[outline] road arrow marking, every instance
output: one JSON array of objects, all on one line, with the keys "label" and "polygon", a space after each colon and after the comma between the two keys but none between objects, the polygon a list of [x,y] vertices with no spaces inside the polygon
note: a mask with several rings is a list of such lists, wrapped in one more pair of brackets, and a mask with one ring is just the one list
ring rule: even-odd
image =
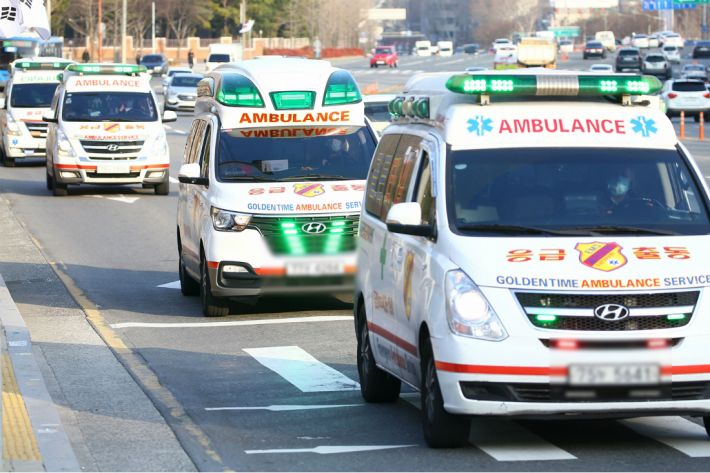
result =
[{"label": "road arrow marking", "polygon": [[640,434],[653,439],[679,451],[690,457],[697,458],[710,457],[710,443],[707,438],[707,433],[703,427],[679,416],[670,417],[648,417],[622,420],[621,423]]},{"label": "road arrow marking", "polygon": [[362,452],[383,450],[415,447],[418,445],[397,445],[381,446],[373,445],[371,446],[320,446],[313,448],[279,449],[255,450],[246,450],[245,454],[289,453],[314,453],[324,455],[330,454]]},{"label": "road arrow marking", "polygon": [[158,288],[177,289],[181,289],[180,282],[181,281],[177,280],[169,283],[167,283],[157,286]]},{"label": "road arrow marking", "polygon": [[273,412],[282,412],[291,411],[310,410],[343,408],[363,406],[365,404],[345,404],[343,405],[277,405],[250,407],[225,407],[205,408],[206,411],[244,411],[265,410]]},{"label": "road arrow marking", "polygon": [[278,374],[303,392],[319,392],[352,391],[361,389],[359,384],[341,373],[316,359],[306,351],[296,346],[285,346],[281,347],[248,348],[244,350],[260,363]]},{"label": "road arrow marking", "polygon": [[255,320],[215,322],[199,322],[177,323],[152,323],[130,322],[111,324],[110,327],[115,329],[130,328],[207,328],[218,327],[241,326],[249,326],[279,324],[302,323],[328,322],[343,321],[353,321],[353,316],[314,316],[312,317],[303,317],[281,318]]}]

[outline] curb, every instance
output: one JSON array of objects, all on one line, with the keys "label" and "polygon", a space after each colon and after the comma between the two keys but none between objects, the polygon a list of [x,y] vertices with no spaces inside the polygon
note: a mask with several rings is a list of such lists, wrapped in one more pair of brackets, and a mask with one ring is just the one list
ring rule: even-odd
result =
[{"label": "curb", "polygon": [[[12,471],[28,470],[33,471],[40,469],[47,471],[82,471],[63,426],[55,405],[48,391],[34,355],[29,331],[1,275],[0,276],[0,338],[4,338],[3,361],[3,392],[3,430],[0,441],[4,447],[8,447],[8,438],[18,436],[22,437],[19,441],[30,453],[26,455],[27,459],[15,462],[11,459],[3,459],[2,467]],[[9,425],[10,418],[19,419],[17,423]],[[6,403],[8,399],[15,401]]]}]

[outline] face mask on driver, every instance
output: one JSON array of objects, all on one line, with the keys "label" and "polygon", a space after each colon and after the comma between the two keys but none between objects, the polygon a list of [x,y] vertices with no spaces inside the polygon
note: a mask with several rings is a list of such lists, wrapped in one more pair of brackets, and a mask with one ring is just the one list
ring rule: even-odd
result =
[{"label": "face mask on driver", "polygon": [[626,177],[621,176],[614,179],[609,182],[608,187],[611,194],[616,197],[621,196],[627,193],[630,187],[630,179]]}]

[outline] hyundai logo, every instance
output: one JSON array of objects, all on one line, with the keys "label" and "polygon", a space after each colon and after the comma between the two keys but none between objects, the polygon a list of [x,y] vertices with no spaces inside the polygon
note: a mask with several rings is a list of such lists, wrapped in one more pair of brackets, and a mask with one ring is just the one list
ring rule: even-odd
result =
[{"label": "hyundai logo", "polygon": [[622,305],[616,304],[605,304],[600,306],[599,306],[594,309],[594,315],[598,318],[605,321],[619,321],[624,319],[628,317],[630,312],[628,308]]},{"label": "hyundai logo", "polygon": [[311,234],[320,234],[325,232],[327,228],[324,223],[316,222],[310,222],[310,223],[303,224],[301,228],[304,233]]},{"label": "hyundai logo", "polygon": [[109,144],[111,145],[107,145],[106,148],[109,151],[114,152],[119,150],[119,146],[116,144]]}]

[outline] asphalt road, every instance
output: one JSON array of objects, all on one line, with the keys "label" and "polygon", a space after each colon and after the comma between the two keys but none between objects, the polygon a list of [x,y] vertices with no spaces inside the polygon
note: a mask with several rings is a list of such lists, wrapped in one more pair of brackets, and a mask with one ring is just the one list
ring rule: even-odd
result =
[{"label": "asphalt road", "polygon": [[[43,163],[38,162],[0,170],[0,188],[16,214],[51,259],[59,263],[120,339],[141,358],[201,431],[198,436],[175,417],[167,419],[199,468],[224,468],[246,471],[422,471],[614,470],[618,471],[707,470],[710,444],[699,424],[680,417],[626,421],[514,421],[484,418],[473,423],[470,447],[456,450],[430,450],[423,444],[417,394],[408,392],[394,405],[365,405],[359,394],[355,361],[355,342],[350,305],[334,298],[298,298],[265,300],[254,306],[239,306],[239,314],[216,320],[202,318],[198,299],[183,297],[177,287],[177,253],[175,237],[176,184],[168,197],[155,196],[151,190],[137,188],[93,187],[72,188],[67,198],[53,198],[45,188]],[[457,71],[471,65],[491,65],[492,56],[455,56],[448,58],[403,57],[397,69],[370,69],[366,59],[338,60],[337,65],[350,69],[363,88],[375,83],[379,92],[397,92],[414,72]],[[176,177],[191,117],[182,113],[178,121],[167,126],[171,155],[171,176]],[[710,177],[710,145],[690,139],[686,142]],[[585,69],[590,63],[574,56],[560,67]],[[208,448],[216,452],[213,463],[202,461]],[[291,364],[274,364],[274,358],[293,360]],[[698,130],[693,122],[686,131],[689,137]],[[185,441],[192,436],[206,441]]]}]

